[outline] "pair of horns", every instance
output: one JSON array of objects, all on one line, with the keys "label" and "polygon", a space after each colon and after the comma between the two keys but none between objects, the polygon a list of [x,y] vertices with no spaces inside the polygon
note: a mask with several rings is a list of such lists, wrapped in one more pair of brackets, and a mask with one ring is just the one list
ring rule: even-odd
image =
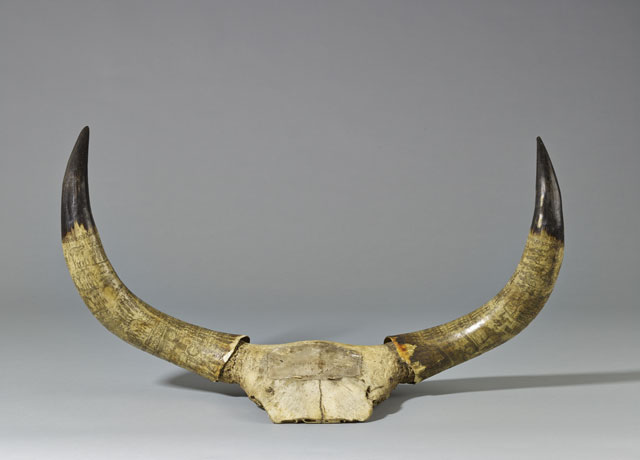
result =
[{"label": "pair of horns", "polygon": [[[107,329],[125,341],[143,350],[214,381],[224,379],[224,369],[235,351],[249,341],[248,336],[215,331],[184,322],[155,309],[134,295],[117,276],[104,251],[90,208],[87,169],[89,130],[86,126],[80,134],[69,159],[62,188],[62,245],[69,271],[80,294],[90,310]],[[537,315],[549,297],[559,272],[564,250],[564,235],[561,196],[555,173],[544,144],[537,138],[537,168],[535,210],[529,234],[522,257],[512,277],[501,291],[483,306],[451,322],[431,328],[409,333],[388,336],[384,343],[393,351],[406,370],[403,382],[414,383],[475,357],[505,342],[523,330]]]}]

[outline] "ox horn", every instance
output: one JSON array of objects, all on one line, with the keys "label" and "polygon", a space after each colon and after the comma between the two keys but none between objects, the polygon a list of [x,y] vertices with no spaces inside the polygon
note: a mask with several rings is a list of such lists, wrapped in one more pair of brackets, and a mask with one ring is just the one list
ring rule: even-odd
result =
[{"label": "ox horn", "polygon": [[504,288],[493,298],[481,307],[453,321],[431,328],[409,333],[390,336],[385,339],[385,343],[393,343],[404,362],[410,366],[414,375],[414,384],[442,371],[473,358],[502,344],[523,330],[538,314],[551,294],[561,266],[564,250],[564,231],[561,195],[554,169],[543,141],[537,137],[537,168],[535,209],[529,234],[522,257],[514,273]]},{"label": "ox horn", "polygon": [[219,380],[224,365],[241,342],[249,340],[246,336],[218,332],[187,323],[165,314],[148,305],[132,293],[119,278],[105,254],[90,208],[87,171],[89,128],[85,127],[80,134],[70,156],[63,181],[61,218],[63,251],[72,278],[81,296],[92,313],[109,331],[138,348],[215,381]]},{"label": "ox horn", "polygon": [[385,400],[398,383],[414,383],[481,354],[503,343],[521,331],[538,313],[550,295],[561,265],[564,243],[561,197],[553,167],[542,141],[538,137],[536,198],[533,222],[522,258],[512,278],[498,295],[478,309],[454,321],[429,329],[387,337],[382,345],[360,346],[321,341],[306,341],[280,345],[253,345],[246,336],[213,331],[178,320],[151,307],[138,298],[120,281],[104,252],[90,209],[87,175],[89,129],[84,127],[71,153],[65,174],[62,193],[62,244],[69,271],[81,296],[93,314],[109,330],[132,345],[212,380],[238,383],[255,403],[266,410],[273,422],[320,422],[363,421],[369,418],[374,405]]}]

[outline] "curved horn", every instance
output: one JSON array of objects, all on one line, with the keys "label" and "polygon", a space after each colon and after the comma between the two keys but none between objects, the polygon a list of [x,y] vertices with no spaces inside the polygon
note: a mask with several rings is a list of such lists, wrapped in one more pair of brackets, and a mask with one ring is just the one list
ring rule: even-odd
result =
[{"label": "curved horn", "polygon": [[63,181],[61,222],[62,226],[62,244],[65,257],[71,276],[81,296],[93,314],[108,330],[127,342],[147,352],[215,381],[219,378],[223,367],[241,341],[249,341],[246,336],[217,332],[181,321],[152,308],[133,294],[117,276],[104,251],[91,213],[88,190],[87,169],[89,130],[86,126],[81,132],[70,156]]},{"label": "curved horn", "polygon": [[481,307],[464,316],[442,325],[414,332],[386,337],[385,342],[393,342],[399,355],[413,370],[415,383],[477,356],[502,344],[523,330],[536,316],[542,308],[550,295],[559,272],[564,252],[564,230],[560,190],[552,164],[542,140],[537,137],[537,172],[535,209],[530,231],[521,260],[509,282],[496,296]]}]

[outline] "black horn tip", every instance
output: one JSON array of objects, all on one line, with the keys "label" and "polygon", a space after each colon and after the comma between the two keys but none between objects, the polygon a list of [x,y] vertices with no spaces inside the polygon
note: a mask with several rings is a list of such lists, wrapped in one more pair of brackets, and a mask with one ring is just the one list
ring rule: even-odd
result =
[{"label": "black horn tip", "polygon": [[554,169],[546,148],[540,137],[537,137],[537,162],[536,185],[536,197],[534,213],[531,228],[532,233],[540,233],[544,230],[548,234],[563,242],[564,240],[564,229],[561,194]]},{"label": "black horn tip", "polygon": [[74,146],[68,161],[64,177],[62,191],[61,222],[61,232],[63,237],[74,227],[75,223],[84,226],[86,230],[95,226],[91,212],[90,206],[87,173],[88,147],[89,139],[89,127],[87,126],[82,129]]}]

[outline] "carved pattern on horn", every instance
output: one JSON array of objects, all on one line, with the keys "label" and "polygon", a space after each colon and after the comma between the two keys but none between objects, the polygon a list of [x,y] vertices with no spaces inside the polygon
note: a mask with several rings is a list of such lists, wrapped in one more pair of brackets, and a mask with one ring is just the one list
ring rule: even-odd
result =
[{"label": "carved pattern on horn", "polygon": [[69,160],[63,184],[62,201],[62,247],[70,274],[81,296],[92,313],[107,329],[128,343],[163,359],[215,381],[219,379],[223,367],[240,343],[249,339],[245,336],[218,332],[187,323],[165,314],[153,308],[134,295],[117,276],[104,251],[90,208],[87,173],[89,129],[85,127],[80,134]]},{"label": "carved pattern on horn", "polygon": [[535,210],[528,239],[521,260],[507,285],[485,305],[451,322],[425,330],[386,337],[384,345],[360,346],[321,341],[309,341],[280,345],[253,345],[246,336],[213,331],[181,321],[149,306],[133,294],[117,276],[104,251],[90,208],[87,172],[89,131],[87,127],[81,132],[69,159],[63,183],[61,220],[63,250],[71,276],[81,296],[92,313],[110,331],[132,345],[210,379],[240,384],[252,400],[267,411],[273,422],[297,422],[330,423],[346,421],[363,421],[368,419],[374,406],[385,399],[398,383],[414,383],[481,354],[505,342],[517,334],[533,320],[548,299],[559,272],[564,250],[564,230],[560,190],[546,149],[538,137],[538,151]]},{"label": "carved pattern on horn", "polygon": [[531,228],[521,259],[513,275],[506,285],[496,296],[481,307],[455,320],[435,327],[414,332],[389,336],[384,341],[394,343],[399,355],[413,370],[413,384],[484,353],[500,345],[518,334],[533,320],[543,307],[552,291],[560,269],[564,253],[564,229],[560,191],[552,164],[542,140],[537,138],[536,200]]}]

